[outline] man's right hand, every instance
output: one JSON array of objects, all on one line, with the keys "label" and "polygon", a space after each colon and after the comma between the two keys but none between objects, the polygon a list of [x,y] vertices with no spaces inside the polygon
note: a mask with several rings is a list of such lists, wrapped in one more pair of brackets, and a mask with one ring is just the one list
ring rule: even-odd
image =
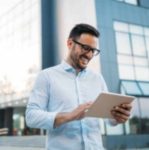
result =
[{"label": "man's right hand", "polygon": [[71,112],[63,113],[58,113],[55,119],[54,127],[57,127],[67,122],[75,120],[79,120],[83,118],[84,118],[85,112],[92,104],[92,102],[87,102],[89,103],[82,104],[80,105],[75,109]]}]

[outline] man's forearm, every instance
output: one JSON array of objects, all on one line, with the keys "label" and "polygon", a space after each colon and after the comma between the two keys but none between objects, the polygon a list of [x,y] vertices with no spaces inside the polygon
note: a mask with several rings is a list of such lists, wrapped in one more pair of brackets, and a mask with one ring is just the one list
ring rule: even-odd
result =
[{"label": "man's forearm", "polygon": [[80,119],[84,118],[85,110],[89,108],[92,104],[91,102],[83,104],[80,105],[72,111],[71,112],[63,113],[58,113],[55,119],[54,126],[54,127],[58,127],[59,126],[70,121],[76,120],[80,120]]}]

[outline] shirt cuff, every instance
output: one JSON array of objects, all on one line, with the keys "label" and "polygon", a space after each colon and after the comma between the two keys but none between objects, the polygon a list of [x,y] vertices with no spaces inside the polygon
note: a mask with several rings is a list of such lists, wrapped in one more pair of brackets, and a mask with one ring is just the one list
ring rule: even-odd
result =
[{"label": "shirt cuff", "polygon": [[58,113],[59,112],[48,112],[48,116],[50,116],[47,118],[50,118],[46,121],[48,121],[47,124],[49,124],[49,129],[53,130],[54,128],[55,119]]}]

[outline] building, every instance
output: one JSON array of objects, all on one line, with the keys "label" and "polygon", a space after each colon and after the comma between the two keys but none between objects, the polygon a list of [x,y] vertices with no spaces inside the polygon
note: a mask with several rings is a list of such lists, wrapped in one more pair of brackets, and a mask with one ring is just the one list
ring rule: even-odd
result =
[{"label": "building", "polygon": [[[40,5],[40,0],[15,0],[15,3],[5,12],[0,16],[0,75],[0,128],[6,127],[9,128],[8,133],[9,135],[16,134],[21,134],[25,127],[24,114],[26,104],[29,92],[31,90],[31,86],[36,75],[39,70],[41,70],[41,35],[40,31],[41,25],[40,20],[41,16]],[[9,2],[5,4],[13,3],[14,1]]]},{"label": "building", "polygon": [[[99,45],[101,52],[100,57],[96,57],[93,61],[90,66],[95,71],[101,71],[106,81],[110,91],[113,92],[136,96],[133,112],[131,119],[125,124],[112,128],[101,121],[101,125],[105,146],[109,149],[122,149],[128,147],[138,148],[139,147],[149,147],[149,112],[148,108],[149,100],[149,30],[149,1],[145,0],[80,0],[82,1],[74,0],[60,0],[62,1],[54,0],[44,0],[40,1],[36,1],[38,8],[38,12],[35,13],[37,18],[36,25],[31,23],[32,29],[27,28],[27,32],[34,30],[34,32],[29,35],[34,39],[38,38],[37,45],[31,41],[30,45],[34,46],[30,50],[36,49],[37,51],[35,60],[39,60],[33,64],[39,64],[35,67],[32,67],[32,73],[30,76],[34,78],[34,75],[42,68],[48,67],[58,63],[65,57],[64,54],[68,52],[65,43],[70,29],[77,23],[83,22],[91,24],[99,28],[101,35]],[[18,109],[18,112],[25,112],[23,107],[17,108],[15,104],[11,106],[5,105],[6,101],[1,101],[1,117],[7,124],[13,120],[5,119],[7,113],[11,116],[13,110]],[[23,4],[32,3],[29,8],[33,8],[36,0],[25,0]],[[41,40],[40,37],[39,25],[41,21]],[[31,58],[34,55],[35,51],[30,54]],[[33,25],[37,27],[35,32]],[[24,43],[24,49],[28,48]],[[39,12],[41,12],[41,20],[40,16]],[[32,14],[28,14],[28,18]],[[34,17],[32,16],[30,23]],[[39,51],[41,47],[42,52]],[[23,116],[22,121],[23,123]]]}]

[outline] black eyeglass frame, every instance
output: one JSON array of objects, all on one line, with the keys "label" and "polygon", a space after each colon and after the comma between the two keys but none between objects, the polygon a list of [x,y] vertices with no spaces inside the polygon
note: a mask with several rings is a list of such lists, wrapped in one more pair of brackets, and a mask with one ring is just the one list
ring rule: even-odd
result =
[{"label": "black eyeglass frame", "polygon": [[87,52],[92,51],[93,55],[96,56],[100,53],[100,50],[95,48],[93,48],[87,45],[81,43],[73,39],[72,41],[77,44],[80,45],[83,50]]}]

